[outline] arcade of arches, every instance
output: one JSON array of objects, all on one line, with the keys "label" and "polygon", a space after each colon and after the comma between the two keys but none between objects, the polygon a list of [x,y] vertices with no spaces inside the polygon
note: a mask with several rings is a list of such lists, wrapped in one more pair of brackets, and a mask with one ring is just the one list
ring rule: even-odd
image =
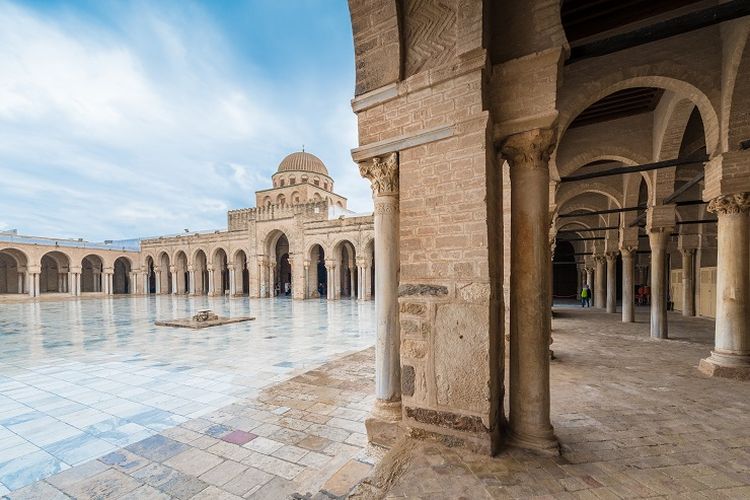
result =
[{"label": "arcade of arches", "polygon": [[593,290],[595,307],[611,313],[611,322],[634,322],[636,300],[645,302],[651,337],[668,343],[672,307],[686,317],[715,318],[714,349],[690,364],[709,376],[750,379],[750,41],[750,20],[746,2],[596,2],[537,0],[522,2],[478,0],[349,0],[356,52],[356,87],[352,107],[358,118],[360,145],[351,152],[363,175],[372,182],[375,204],[375,253],[378,257],[376,373],[376,407],[368,424],[369,439],[389,441],[402,428],[444,436],[488,454],[508,444],[554,454],[560,447],[550,419],[550,353],[553,294],[574,301],[585,283]]}]

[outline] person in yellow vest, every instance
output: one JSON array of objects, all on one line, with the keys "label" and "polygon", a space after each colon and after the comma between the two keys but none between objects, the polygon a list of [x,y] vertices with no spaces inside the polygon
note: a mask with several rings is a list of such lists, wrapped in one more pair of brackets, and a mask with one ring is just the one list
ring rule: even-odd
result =
[{"label": "person in yellow vest", "polygon": [[581,307],[590,307],[591,303],[591,291],[588,286],[587,284],[584,284],[580,294],[581,300]]}]

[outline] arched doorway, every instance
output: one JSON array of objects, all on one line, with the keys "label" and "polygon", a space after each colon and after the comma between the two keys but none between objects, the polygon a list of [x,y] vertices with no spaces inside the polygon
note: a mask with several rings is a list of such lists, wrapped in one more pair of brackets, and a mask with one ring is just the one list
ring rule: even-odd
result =
[{"label": "arched doorway", "polygon": [[176,288],[178,294],[185,294],[189,293],[189,276],[187,256],[184,251],[179,251],[175,254],[174,261],[176,278],[176,282],[174,285]]},{"label": "arched doorway", "polygon": [[247,258],[246,253],[242,250],[240,250],[235,253],[234,260],[234,284],[235,288],[234,293],[236,295],[249,295],[249,271],[247,265]]},{"label": "arched doorway", "polygon": [[195,253],[193,266],[194,270],[194,288],[193,293],[197,295],[204,295],[208,293],[208,281],[207,258],[206,254],[203,250],[199,250]]},{"label": "arched doorway", "polygon": [[26,269],[28,264],[28,260],[25,254],[19,250],[13,249],[0,250],[0,294],[22,294],[28,289]]},{"label": "arched doorway", "polygon": [[213,272],[213,293],[216,295],[223,295],[229,293],[229,280],[228,257],[226,252],[223,248],[219,248],[214,251],[212,262]]},{"label": "arched doorway", "polygon": [[345,240],[338,243],[334,249],[334,255],[336,255],[336,287],[335,294],[336,298],[342,297],[357,298],[357,291],[356,254],[354,246],[351,242]]},{"label": "arched doorway", "polygon": [[98,293],[102,292],[103,261],[98,255],[88,255],[81,260],[81,293]]},{"label": "arched doorway", "polygon": [[132,265],[129,259],[125,257],[120,257],[115,260],[113,271],[114,271],[113,278],[113,288],[112,293],[117,294],[127,294],[131,293],[131,284],[130,280]]},{"label": "arched doorway", "polygon": [[155,264],[154,260],[150,255],[146,259],[147,286],[147,293],[152,294],[156,294],[156,279]]},{"label": "arched doorway", "polygon": [[314,298],[327,297],[327,271],[325,263],[325,251],[320,245],[316,244],[310,249],[309,260],[308,274],[307,293],[307,297]]},{"label": "arched doorway", "polygon": [[275,258],[276,268],[273,287],[273,295],[278,296],[278,295],[291,296],[292,290],[292,270],[289,255],[289,243],[287,237],[282,233],[278,238],[275,245]]},{"label": "arched doorway", "polygon": [[39,293],[64,293],[69,290],[68,275],[70,268],[70,258],[65,254],[58,251],[53,251],[46,254],[42,257],[41,262],[39,289]]},{"label": "arched doorway", "polygon": [[159,281],[158,293],[163,294],[172,294],[172,288],[170,268],[170,257],[166,252],[162,252],[158,259],[157,277]]}]

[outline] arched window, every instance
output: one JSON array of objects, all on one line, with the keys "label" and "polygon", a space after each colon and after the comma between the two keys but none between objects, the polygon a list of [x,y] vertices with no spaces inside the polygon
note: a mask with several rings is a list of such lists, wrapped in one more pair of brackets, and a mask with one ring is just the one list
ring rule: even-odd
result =
[{"label": "arched window", "polygon": [[320,185],[320,181],[319,178],[315,177],[313,182],[315,186],[319,186]]},{"label": "arched window", "polygon": [[285,180],[283,179],[281,179],[280,184],[281,187],[284,187],[285,185]]},{"label": "arched window", "polygon": [[296,179],[295,177],[291,177],[290,180],[290,185],[295,185],[296,183]]},{"label": "arched window", "polygon": [[302,183],[308,183],[308,177],[307,175],[303,175],[302,178]]},{"label": "arched window", "polygon": [[285,203],[285,196],[283,195],[279,195],[277,199],[277,204],[280,205],[284,205]]}]

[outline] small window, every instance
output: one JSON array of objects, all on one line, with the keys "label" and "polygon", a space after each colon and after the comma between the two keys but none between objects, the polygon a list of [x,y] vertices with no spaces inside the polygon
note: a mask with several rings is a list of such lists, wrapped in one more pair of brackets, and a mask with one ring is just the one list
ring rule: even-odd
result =
[{"label": "small window", "polygon": [[296,183],[296,179],[295,177],[291,177],[290,180],[290,185],[295,185]]},{"label": "small window", "polygon": [[280,186],[283,187],[285,186],[285,181],[283,178],[280,183]]}]

